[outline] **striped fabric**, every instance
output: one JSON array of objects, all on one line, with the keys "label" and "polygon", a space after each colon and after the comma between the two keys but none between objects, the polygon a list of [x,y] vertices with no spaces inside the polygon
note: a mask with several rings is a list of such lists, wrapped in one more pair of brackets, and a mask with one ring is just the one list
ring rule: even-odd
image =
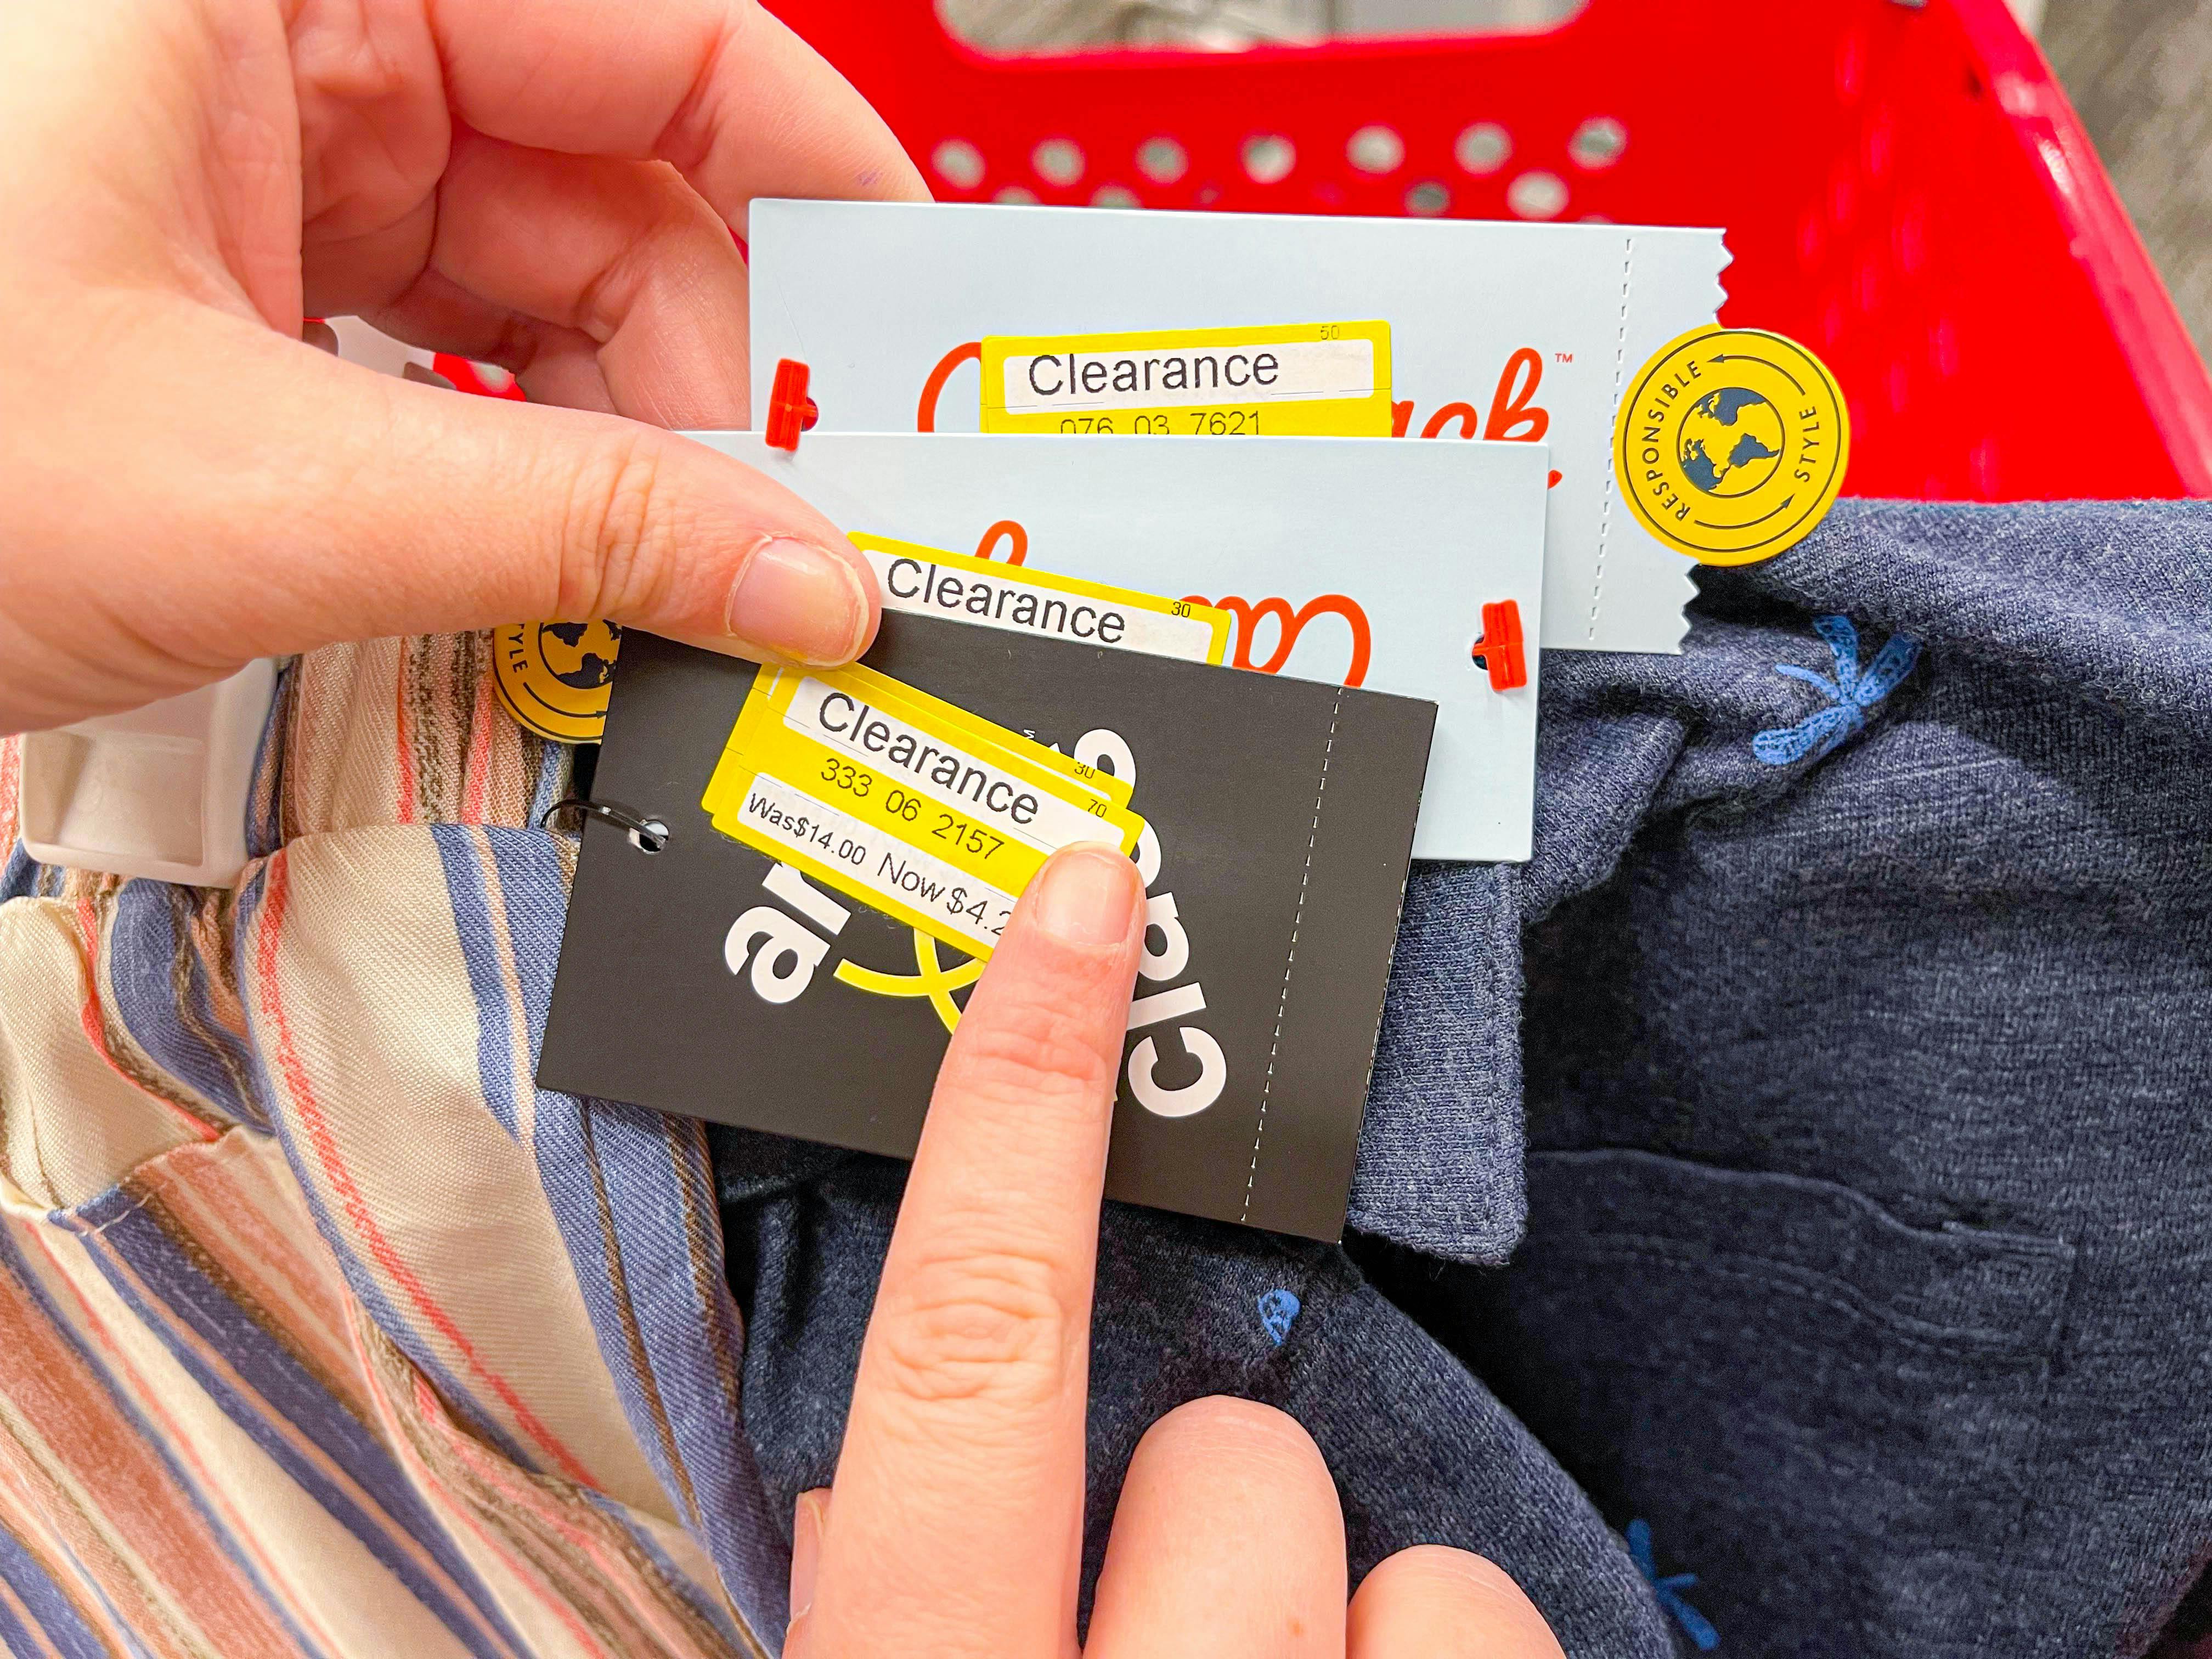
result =
[{"label": "striped fabric", "polygon": [[475,636],[374,642],[317,652],[287,670],[250,813],[255,860],[233,894],[42,868],[16,845],[17,749],[0,751],[0,1644],[40,1659],[388,1656],[634,1659],[775,1652],[785,1620],[786,1545],[765,1510],[738,1420],[739,1316],[728,1294],[704,1136],[690,1121],[536,1089],[531,1063],[551,987],[574,842],[534,827],[566,783],[568,753],[520,732],[495,707],[484,641]]}]

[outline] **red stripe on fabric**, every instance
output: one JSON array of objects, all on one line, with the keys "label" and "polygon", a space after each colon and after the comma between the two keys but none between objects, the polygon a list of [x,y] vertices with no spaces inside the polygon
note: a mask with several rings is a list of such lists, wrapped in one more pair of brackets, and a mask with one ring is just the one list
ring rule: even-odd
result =
[{"label": "red stripe on fabric", "polygon": [[487,671],[477,678],[465,775],[463,822],[472,824],[483,823],[487,809],[494,728],[490,672]]},{"label": "red stripe on fabric", "polygon": [[[0,1578],[0,1606],[4,1606],[21,1630],[37,1644],[35,1652],[26,1659],[63,1659],[63,1656],[46,1638],[39,1619],[3,1578]],[[29,1546],[19,1537],[15,1541],[27,1553]],[[58,1587],[61,1582],[49,1571],[48,1575]]]},{"label": "red stripe on fabric", "polygon": [[277,983],[276,945],[289,900],[289,862],[282,848],[268,864],[255,952],[255,973],[261,1002],[269,1011],[274,1028],[277,1065],[323,1168],[373,1260],[463,1359],[468,1369],[509,1408],[517,1425],[549,1452],[562,1472],[581,1485],[597,1489],[590,1471],[538,1418],[511,1384],[486,1364],[450,1314],[441,1307],[381,1230],[343,1157],[334,1131],[321,1109],[292,1036]]},{"label": "red stripe on fabric", "polygon": [[[580,1648],[617,1659],[586,1624],[568,1599],[545,1581],[526,1559],[488,1530],[467,1494],[452,1491],[432,1470],[406,1431],[373,1358],[365,1352],[359,1355],[362,1373],[386,1429],[386,1440],[403,1460],[419,1487],[439,1494],[450,1515],[470,1530],[486,1550],[497,1557],[518,1581],[534,1586],[543,1604],[564,1625]],[[426,1430],[432,1430],[445,1412],[424,1379],[416,1373],[412,1378]]]},{"label": "red stripe on fabric", "polygon": [[21,744],[21,735],[0,738],[0,860],[3,860],[19,836]]},{"label": "red stripe on fabric", "polygon": [[[434,1494],[446,1513],[459,1521],[520,1583],[536,1590],[541,1605],[564,1625],[579,1646],[606,1656],[606,1645],[588,1630],[574,1607],[510,1547],[488,1532],[468,1495],[454,1490],[431,1468],[402,1421],[374,1356],[362,1346],[362,1334],[354,1328],[354,1356],[388,1446],[421,1491]],[[434,1431],[446,1415],[434,1389],[409,1367],[416,1389],[429,1396],[432,1407],[419,1418],[426,1431]]]},{"label": "red stripe on fabric", "polygon": [[[113,1267],[152,1308],[161,1310],[167,1317],[166,1332],[176,1340],[191,1347],[209,1368],[220,1375],[234,1391],[276,1432],[289,1440],[296,1450],[349,1496],[362,1515],[382,1525],[388,1542],[410,1558],[416,1565],[469,1620],[485,1641],[500,1654],[514,1656],[516,1650],[485,1618],[469,1592],[455,1581],[436,1556],[396,1519],[373,1493],[362,1486],[349,1470],[270,1403],[258,1389],[232,1365],[223,1353],[174,1316],[166,1303],[97,1231],[79,1230],[86,1249],[100,1248]],[[182,1443],[182,1431],[161,1408],[143,1378],[118,1351],[117,1358],[135,1393],[167,1431],[169,1441]],[[76,1298],[104,1338],[106,1332],[80,1292]],[[361,1366],[356,1347],[349,1370],[358,1375]],[[206,1482],[207,1472],[194,1462],[194,1471]],[[343,1650],[333,1643],[332,1651]]]},{"label": "red stripe on fabric", "polygon": [[202,1144],[218,1139],[221,1131],[165,1097],[151,1090],[119,1063],[111,1049],[106,1035],[104,1008],[99,993],[99,917],[89,897],[79,897],[75,911],[80,941],[80,955],[84,977],[84,997],[81,1006],[81,1024],[88,1044],[107,1068],[142,1096],[155,1103],[175,1122],[189,1130]]},{"label": "red stripe on fabric", "polygon": [[[484,1486],[499,1493],[510,1508],[532,1510],[545,1527],[596,1568],[610,1603],[653,1634],[658,1644],[672,1654],[698,1650],[672,1615],[670,1607],[654,1600],[645,1585],[636,1584],[633,1594],[621,1593],[634,1583],[634,1576],[625,1565],[609,1555],[605,1536],[573,1519],[568,1504],[540,1501],[542,1486],[471,1437],[456,1431],[448,1443],[454,1455]],[[445,1415],[427,1381],[418,1376],[415,1381],[417,1413]]]},{"label": "red stripe on fabric", "polygon": [[97,1346],[119,1370],[143,1411],[155,1420],[173,1455],[185,1462],[240,1547],[246,1550],[268,1580],[285,1591],[289,1608],[327,1653],[343,1652],[343,1645],[313,1616],[311,1601],[287,1583],[273,1560],[256,1544],[252,1532],[228,1500],[195,1449],[191,1439],[164,1405],[161,1393],[151,1387],[57,1256],[43,1230],[34,1236],[57,1279],[67,1285],[80,1316]]},{"label": "red stripe on fabric", "polygon": [[415,823],[417,783],[412,744],[411,724],[408,702],[407,646],[404,641],[400,643],[398,668],[394,683],[395,706],[396,773],[395,823],[404,824]]},{"label": "red stripe on fabric", "polygon": [[[133,1176],[133,1182],[167,1208],[208,1261],[210,1277],[219,1272],[234,1289],[226,1293],[251,1298],[270,1311],[264,1323],[283,1322],[275,1334],[314,1370],[328,1388],[359,1416],[367,1414],[366,1402],[359,1396],[354,1357],[346,1333],[346,1293],[324,1250],[309,1255],[266,1206],[295,1196],[271,1189],[258,1169],[235,1159],[238,1167],[227,1167],[219,1156],[181,1150]],[[288,1206],[288,1214],[307,1226],[313,1224]]]},{"label": "red stripe on fabric", "polygon": [[[71,1480],[90,1497],[101,1522],[156,1579],[161,1595],[185,1610],[226,1659],[296,1659],[296,1645],[175,1484],[167,1467],[113,1402],[106,1389],[10,1279],[0,1279],[0,1325],[9,1339],[0,1344],[0,1394],[35,1425],[51,1455],[64,1460]],[[40,1248],[52,1260],[46,1238],[39,1237]],[[173,1427],[166,1431],[172,1444],[180,1439]],[[106,1585],[112,1597],[123,1584]],[[150,1600],[154,1587],[139,1586]]]},{"label": "red stripe on fabric", "polygon": [[0,1480],[0,1523],[33,1559],[104,1644],[112,1659],[131,1659],[131,1633],[125,1630],[112,1606],[94,1592],[91,1575],[82,1559],[73,1559],[57,1530],[55,1517],[38,1507],[40,1493],[33,1490],[29,1482]]}]

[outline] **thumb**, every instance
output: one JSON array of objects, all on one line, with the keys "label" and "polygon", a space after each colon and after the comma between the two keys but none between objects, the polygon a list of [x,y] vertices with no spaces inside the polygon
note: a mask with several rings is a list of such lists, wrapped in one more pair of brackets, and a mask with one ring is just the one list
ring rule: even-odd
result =
[{"label": "thumb", "polygon": [[[797,496],[744,465],[672,434],[611,416],[469,397],[372,373],[244,321],[194,308],[166,334],[145,329],[129,376],[103,371],[70,383],[46,423],[0,467],[0,484],[27,510],[0,577],[0,728],[50,725],[137,705],[221,678],[254,658],[302,651],[341,640],[473,629],[520,620],[606,618],[719,651],[829,665],[850,660],[872,639],[880,605],[872,573],[834,525]],[[146,395],[200,387],[206,396]]]}]

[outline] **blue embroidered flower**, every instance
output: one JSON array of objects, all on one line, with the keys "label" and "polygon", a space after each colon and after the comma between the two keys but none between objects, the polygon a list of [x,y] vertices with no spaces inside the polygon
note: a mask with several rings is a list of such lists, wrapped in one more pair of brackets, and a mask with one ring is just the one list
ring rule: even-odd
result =
[{"label": "blue embroidered flower", "polygon": [[1683,1600],[1679,1592],[1694,1586],[1698,1581],[1695,1574],[1678,1574],[1662,1578],[1657,1573],[1650,1528],[1647,1521],[1639,1518],[1630,1521],[1626,1535],[1632,1556],[1640,1571],[1650,1583],[1662,1607],[1673,1616],[1700,1653],[1711,1651],[1719,1646],[1720,1634],[1705,1617]]},{"label": "blue embroidered flower", "polygon": [[1285,1340],[1292,1324],[1302,1309],[1298,1296],[1285,1289],[1268,1291],[1257,1298],[1258,1313],[1264,1330],[1273,1346],[1279,1347]]},{"label": "blue embroidered flower", "polygon": [[1835,679],[1791,664],[1777,664],[1776,673],[1808,683],[1823,692],[1830,702],[1795,726],[1758,732],[1751,744],[1756,757],[1766,764],[1780,766],[1828,753],[1864,726],[1867,711],[1882,701],[1910,673],[1920,650],[1920,641],[1903,635],[1893,635],[1863,673],[1859,666],[1859,635],[1849,619],[1838,614],[1814,617],[1812,627],[1830,646],[1836,668]]}]

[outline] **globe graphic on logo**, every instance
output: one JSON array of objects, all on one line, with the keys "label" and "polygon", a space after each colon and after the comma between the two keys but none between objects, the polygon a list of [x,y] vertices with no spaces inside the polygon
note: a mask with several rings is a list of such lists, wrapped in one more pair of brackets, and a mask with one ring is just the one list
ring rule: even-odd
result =
[{"label": "globe graphic on logo", "polygon": [[539,625],[538,651],[549,672],[562,684],[579,690],[592,690],[606,686],[611,679],[621,637],[619,625],[603,620],[550,623]]},{"label": "globe graphic on logo", "polygon": [[1784,442],[1781,416],[1765,398],[1745,388],[1731,387],[1712,391],[1698,398],[1685,416],[1678,439],[1679,457],[1684,473],[1698,489],[1718,497],[1747,495],[1769,481],[1778,467]]}]

